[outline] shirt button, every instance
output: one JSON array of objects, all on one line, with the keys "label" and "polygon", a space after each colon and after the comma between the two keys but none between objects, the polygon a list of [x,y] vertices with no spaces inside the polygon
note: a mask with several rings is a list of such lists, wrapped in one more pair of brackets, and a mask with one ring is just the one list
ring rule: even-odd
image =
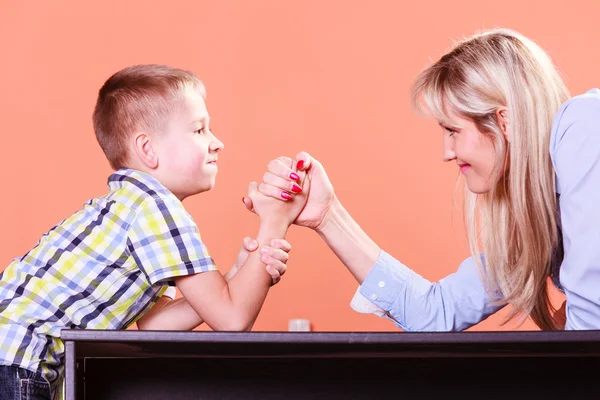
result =
[{"label": "shirt button", "polygon": [[376,300],[378,296],[375,294],[373,294],[369,297],[373,300]]},{"label": "shirt button", "polygon": [[385,286],[386,285],[384,281],[380,281],[378,285],[380,288],[384,288]]}]

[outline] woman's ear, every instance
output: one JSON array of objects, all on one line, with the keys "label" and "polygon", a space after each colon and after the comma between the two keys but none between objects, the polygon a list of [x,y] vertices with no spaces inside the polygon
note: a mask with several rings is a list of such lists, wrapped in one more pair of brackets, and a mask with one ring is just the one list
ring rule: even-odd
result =
[{"label": "woman's ear", "polygon": [[501,107],[497,109],[496,114],[497,123],[501,130],[504,135],[507,142],[511,142],[510,141],[509,117],[508,108],[504,107]]},{"label": "woman's ear", "polygon": [[157,168],[158,164],[158,156],[153,147],[152,142],[150,136],[144,132],[136,133],[133,139],[133,145],[135,153],[140,162],[149,169],[153,169]]}]

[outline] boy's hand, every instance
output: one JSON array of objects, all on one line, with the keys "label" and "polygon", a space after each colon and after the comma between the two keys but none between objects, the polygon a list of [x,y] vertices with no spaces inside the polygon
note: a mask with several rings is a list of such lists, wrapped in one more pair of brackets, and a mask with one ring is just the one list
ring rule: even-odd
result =
[{"label": "boy's hand", "polygon": [[[289,158],[281,157],[270,162],[268,166],[269,171],[264,174],[263,181],[269,182],[275,180],[279,183],[278,187],[264,183],[258,184],[255,181],[250,183],[248,189],[248,195],[243,198],[244,205],[251,207],[252,211],[256,213],[262,220],[270,219],[283,220],[290,226],[303,209],[306,204],[310,190],[310,180],[306,179],[307,174],[303,171],[298,171],[294,172],[292,168],[292,160]],[[271,170],[284,169],[293,181],[287,181],[274,175]]]},{"label": "boy's hand", "polygon": [[[286,264],[289,258],[288,252],[292,250],[290,243],[283,239],[276,239],[271,241],[270,246],[264,246],[260,249],[262,254],[261,259],[266,265],[266,269],[272,280],[272,285],[278,283],[282,275],[286,272],[287,266]],[[249,237],[245,237],[236,262],[224,276],[225,280],[228,281],[235,275],[246,261],[250,253],[256,251],[258,247],[257,241]]]},{"label": "boy's hand", "polygon": [[[302,192],[308,196],[304,207],[294,223],[301,226],[305,226],[317,230],[322,226],[335,199],[334,189],[321,163],[306,152],[299,152],[294,161],[288,157],[280,157],[268,163],[268,172],[264,174],[260,189],[263,194],[284,201],[278,193],[288,188],[295,182],[295,178],[304,174],[307,183],[304,183]],[[248,210],[254,212],[252,201],[244,197],[244,204]],[[310,184],[310,192],[308,189]]]}]

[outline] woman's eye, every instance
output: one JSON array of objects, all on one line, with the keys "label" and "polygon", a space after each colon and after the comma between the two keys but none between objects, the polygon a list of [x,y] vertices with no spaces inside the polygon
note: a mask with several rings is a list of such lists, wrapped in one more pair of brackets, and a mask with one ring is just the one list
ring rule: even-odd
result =
[{"label": "woman's eye", "polygon": [[451,134],[448,136],[453,136],[456,132],[457,134],[457,131],[447,127],[445,127],[445,130],[449,132]]}]

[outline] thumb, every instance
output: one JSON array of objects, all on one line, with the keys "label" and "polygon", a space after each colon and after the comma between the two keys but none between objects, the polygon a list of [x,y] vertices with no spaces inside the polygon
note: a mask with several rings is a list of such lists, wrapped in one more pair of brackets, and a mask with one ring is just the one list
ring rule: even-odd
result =
[{"label": "thumb", "polygon": [[235,264],[234,267],[239,268],[245,263],[249,255],[249,253],[255,251],[258,247],[258,243],[250,237],[245,237],[243,240],[242,245]]},{"label": "thumb", "polygon": [[[246,197],[250,197],[250,198],[258,192],[258,183],[254,181],[252,182],[250,182],[248,186],[248,196]],[[245,201],[244,202],[245,204]]]},{"label": "thumb", "polygon": [[242,201],[247,210],[251,212],[255,212],[254,209],[252,199],[249,197],[244,197],[243,196]]},{"label": "thumb", "polygon": [[302,151],[296,155],[296,162],[295,166],[298,172],[299,171],[305,171],[309,170],[312,163],[312,157],[306,152]]},{"label": "thumb", "polygon": [[244,249],[249,252],[252,252],[258,249],[258,245],[257,241],[252,238],[248,236],[244,238],[242,246],[242,250],[244,250]]}]

